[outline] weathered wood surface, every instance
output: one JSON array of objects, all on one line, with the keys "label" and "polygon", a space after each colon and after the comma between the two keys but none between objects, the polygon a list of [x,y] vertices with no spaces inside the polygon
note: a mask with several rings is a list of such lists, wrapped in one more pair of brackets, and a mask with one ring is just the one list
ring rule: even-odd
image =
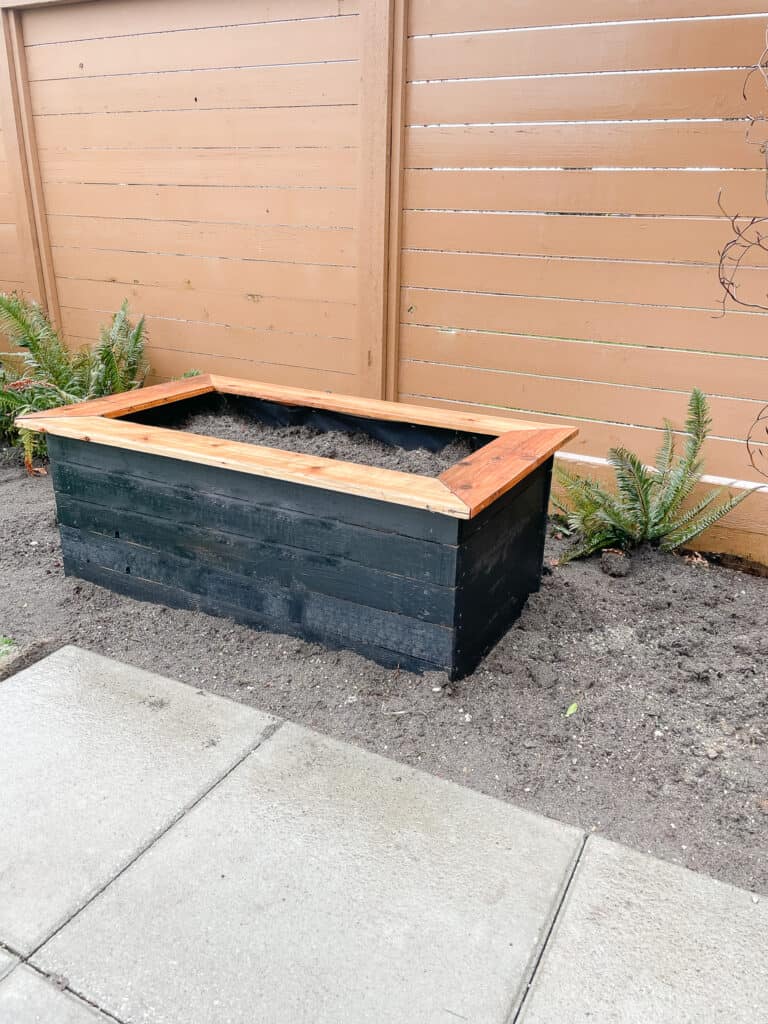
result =
[{"label": "weathered wood surface", "polygon": [[66,571],[132,596],[229,617],[243,623],[353,649],[385,664],[416,670],[446,670],[453,678],[472,670],[497,637],[516,618],[529,593],[538,587],[551,460],[470,521],[393,504],[184,461],[56,436],[50,438],[52,466]]},{"label": "weathered wood surface", "polygon": [[[165,384],[17,419],[20,426],[47,434],[279,479],[432,511],[462,519],[472,518],[537,467],[576,434],[574,429],[496,419],[347,396],[342,396],[209,375]],[[456,466],[433,478],[193,434],[160,426],[117,419],[128,414],[167,407],[172,413],[179,400],[194,398],[217,392],[293,408],[326,411],[337,416],[387,424],[426,425],[440,431],[464,432],[477,443],[488,435],[501,434]]]}]

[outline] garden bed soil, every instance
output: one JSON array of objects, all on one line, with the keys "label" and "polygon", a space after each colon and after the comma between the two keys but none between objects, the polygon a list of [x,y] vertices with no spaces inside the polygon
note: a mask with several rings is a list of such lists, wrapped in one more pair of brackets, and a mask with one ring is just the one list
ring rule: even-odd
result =
[{"label": "garden bed soil", "polygon": [[262,423],[243,414],[227,412],[223,413],[195,413],[187,417],[178,428],[187,432],[228,440],[272,447],[284,450],[404,472],[435,477],[472,453],[471,445],[461,440],[453,441],[436,453],[423,448],[407,449],[389,444],[371,437],[363,432],[325,431],[304,425],[276,426]]},{"label": "garden bed soil", "polygon": [[[381,668],[356,655],[242,627],[205,615],[144,604],[63,575],[50,479],[27,477],[12,458],[0,460],[0,632],[17,641],[17,665],[70,642],[233,698],[524,807],[767,895],[768,889],[768,581],[704,562],[644,551],[633,557],[629,575],[607,575],[598,559],[553,568],[519,620],[473,675],[453,686],[440,673],[420,676]],[[562,545],[550,537],[547,559],[556,559]],[[606,566],[620,574],[625,565]]]}]

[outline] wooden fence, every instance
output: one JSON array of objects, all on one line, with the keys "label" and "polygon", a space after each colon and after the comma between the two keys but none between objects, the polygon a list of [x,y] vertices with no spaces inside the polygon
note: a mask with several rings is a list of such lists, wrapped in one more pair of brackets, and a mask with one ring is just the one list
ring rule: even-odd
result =
[{"label": "wooden fence", "polygon": [[[573,454],[601,458],[611,444],[626,443],[650,460],[665,416],[682,425],[687,395],[694,384],[710,393],[713,419],[707,469],[721,478],[758,481],[743,441],[768,395],[768,313],[732,308],[723,316],[716,263],[730,230],[717,204],[744,215],[767,215],[764,133],[748,120],[768,108],[768,91],[759,73],[744,81],[766,45],[767,0],[372,0],[94,0],[75,3],[3,3],[2,132],[5,159],[0,166],[0,288],[20,288],[42,299],[74,345],[95,339],[99,325],[125,298],[148,315],[154,373],[164,379],[195,365],[203,370],[353,393],[575,423],[581,430]],[[756,496],[709,536],[707,544],[768,562],[768,497]],[[766,297],[768,269],[751,260],[744,280]]]}]

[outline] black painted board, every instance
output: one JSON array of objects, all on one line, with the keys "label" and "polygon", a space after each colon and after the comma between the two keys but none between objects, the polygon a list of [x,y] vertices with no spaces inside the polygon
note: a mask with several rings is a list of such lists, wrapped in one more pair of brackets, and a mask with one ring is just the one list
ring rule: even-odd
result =
[{"label": "black painted board", "polygon": [[256,542],[323,553],[411,579],[442,586],[453,586],[456,578],[457,548],[392,533],[383,533],[329,518],[322,518],[291,510],[278,510],[257,505],[242,499],[200,490],[191,486],[161,484],[155,481],[98,470],[79,465],[56,461],[50,466],[58,503],[71,499],[90,503],[118,513],[125,510],[187,526],[213,529],[241,535]]},{"label": "black painted board", "polygon": [[322,432],[362,433],[391,446],[410,450],[421,448],[437,453],[455,440],[465,440],[474,451],[495,439],[491,436],[426,425],[389,421],[303,406],[288,405],[249,396],[209,393],[176,401],[120,417],[127,421],[175,429],[184,429],[189,416],[197,414],[234,414],[272,427],[302,426]]},{"label": "black painted board", "polygon": [[157,482],[245,500],[268,509],[297,511],[323,518],[329,518],[385,533],[392,533],[452,545],[458,544],[459,521],[451,516],[383,501],[255,475],[126,449],[50,435],[48,442],[52,464],[63,462],[90,467],[97,470],[148,479]]},{"label": "black painted board", "polygon": [[453,626],[455,593],[452,587],[438,586],[410,579],[320,552],[312,552],[306,549],[264,543],[255,538],[215,529],[192,526],[121,509],[106,508],[60,495],[57,505],[60,525],[121,540],[204,563],[212,568],[288,588],[299,582],[303,589],[380,609],[395,611],[401,615],[449,626]]},{"label": "black painted board", "polygon": [[537,591],[540,585],[552,464],[550,459],[508,494],[502,510],[492,513],[481,526],[459,549],[454,661],[452,677],[458,678],[471,672],[519,616],[530,594]]},{"label": "black painted board", "polygon": [[289,588],[278,587],[271,581],[263,581],[217,570],[201,562],[144,547],[62,526],[61,535],[64,554],[71,562],[92,564],[146,580],[153,580],[207,599],[216,607],[225,605],[246,611],[268,628],[278,631],[301,629],[304,635],[348,638],[349,647],[356,650],[359,643],[380,647],[436,665],[449,666],[453,648],[453,629],[306,590],[298,580]]},{"label": "black painted board", "polygon": [[[169,585],[111,570],[66,554],[63,559],[66,573],[134,599],[174,608],[199,611],[241,624],[259,631],[268,631],[301,638],[309,642],[318,642],[332,649],[349,649],[350,645],[344,638],[326,633],[315,635],[303,626],[286,621],[279,630],[269,621],[265,621],[259,614],[240,607],[228,605]],[[386,667],[397,668],[418,673],[437,670],[442,667],[409,654],[399,653],[358,640],[354,648],[356,652]]]}]

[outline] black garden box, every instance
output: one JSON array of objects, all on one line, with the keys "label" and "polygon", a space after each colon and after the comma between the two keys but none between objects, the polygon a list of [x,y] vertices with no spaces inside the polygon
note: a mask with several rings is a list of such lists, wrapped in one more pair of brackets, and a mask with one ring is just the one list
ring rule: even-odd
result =
[{"label": "black garden box", "polygon": [[[229,617],[239,622],[358,651],[379,662],[414,670],[446,670],[453,679],[469,673],[518,615],[529,594],[539,588],[553,453],[576,433],[573,429],[323,393],[206,375],[22,418],[18,425],[47,433],[66,572],[134,597]],[[214,413],[224,403],[263,425],[305,424],[321,430],[363,434],[400,448],[438,450],[459,441],[472,453],[434,477],[174,430],[195,409]]]}]

